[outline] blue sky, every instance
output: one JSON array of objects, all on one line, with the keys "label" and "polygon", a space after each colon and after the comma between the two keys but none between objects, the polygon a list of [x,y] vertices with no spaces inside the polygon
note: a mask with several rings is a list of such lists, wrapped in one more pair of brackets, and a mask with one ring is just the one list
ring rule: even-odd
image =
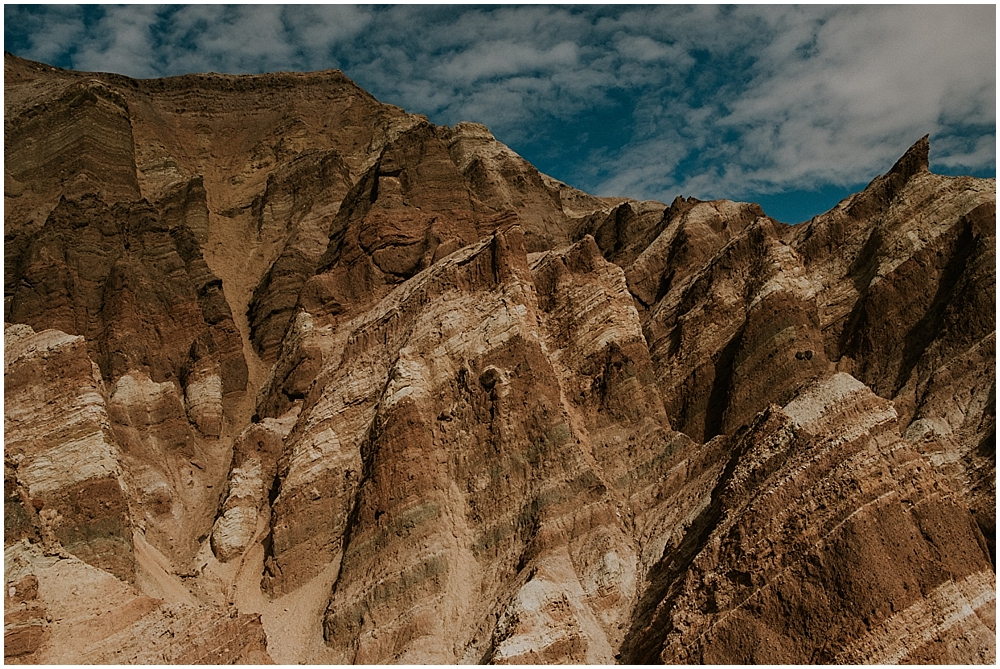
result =
[{"label": "blue sky", "polygon": [[822,212],[884,171],[919,137],[931,134],[931,168],[938,173],[996,176],[996,6],[716,6],[712,5],[360,6],[345,5],[37,6],[4,5],[5,49],[21,56],[70,69],[116,72],[139,78],[208,71],[235,73],[338,68],[378,98],[448,126],[462,120],[479,121],[542,171],[591,193],[670,201],[677,195],[757,201],[777,219],[796,223]]}]

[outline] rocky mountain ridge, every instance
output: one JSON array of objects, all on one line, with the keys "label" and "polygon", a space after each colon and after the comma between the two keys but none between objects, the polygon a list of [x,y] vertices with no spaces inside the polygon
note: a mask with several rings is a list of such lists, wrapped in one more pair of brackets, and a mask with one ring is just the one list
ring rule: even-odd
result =
[{"label": "rocky mountain ridge", "polygon": [[152,80],[65,71],[5,54],[5,660],[9,662],[306,663],[995,662],[995,181],[930,173],[926,136],[866,189],[805,224],[785,226],[752,204],[679,198],[670,204],[596,198],[543,175],[476,123],[443,128],[374,99],[338,71],[240,76],[207,74]]}]

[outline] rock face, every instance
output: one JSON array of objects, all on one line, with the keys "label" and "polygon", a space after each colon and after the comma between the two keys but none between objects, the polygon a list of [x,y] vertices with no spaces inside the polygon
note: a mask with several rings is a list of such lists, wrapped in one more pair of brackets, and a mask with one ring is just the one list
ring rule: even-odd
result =
[{"label": "rock face", "polygon": [[995,590],[995,181],[932,174],[925,137],[868,187],[807,224],[787,227],[752,204],[677,198],[672,204],[598,199],[543,175],[476,123],[444,128],[375,100],[338,72],[249,76],[191,75],[155,81],[64,71],[5,55],[5,660],[14,663],[751,663],[993,663],[996,657]]},{"label": "rock face", "polygon": [[677,548],[652,574],[656,596],[640,614],[627,648],[633,660],[746,663],[866,663],[989,661],[995,599],[993,570],[979,543],[979,529],[967,514],[962,524],[953,523],[956,502],[940,495],[939,484],[927,464],[899,434],[896,410],[851,375],[840,373],[810,386],[782,409],[772,404],[737,438],[731,456],[707,506]]},{"label": "rock face", "polygon": [[89,563],[129,581],[134,579],[131,523],[124,492],[119,450],[114,440],[99,372],[87,354],[83,338],[50,329],[37,334],[24,324],[5,328],[5,469],[10,468],[12,513],[17,516],[11,539],[37,534],[48,545],[58,544]]}]

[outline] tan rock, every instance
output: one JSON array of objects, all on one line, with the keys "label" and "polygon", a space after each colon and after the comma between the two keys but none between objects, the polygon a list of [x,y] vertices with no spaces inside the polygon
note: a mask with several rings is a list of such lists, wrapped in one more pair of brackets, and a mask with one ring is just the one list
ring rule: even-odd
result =
[{"label": "tan rock", "polygon": [[25,326],[12,326],[9,339],[5,337],[5,465],[13,464],[15,487],[22,490],[15,503],[28,515],[43,512],[39,520],[45,540],[55,541],[71,553],[128,581],[134,574],[130,521],[123,484],[119,449],[114,439],[99,374],[88,358],[84,339],[53,330],[35,333]]},{"label": "tan rock", "polygon": [[993,662],[995,658],[995,180],[933,175],[926,137],[864,190],[802,226],[781,225],[754,204],[677,198],[672,204],[590,196],[539,172],[475,122],[445,128],[375,100],[338,71],[240,76],[209,74],[150,80],[65,71],[5,54],[5,660],[14,663],[265,663],[273,657],[287,663]]},{"label": "tan rock", "polygon": [[37,548],[19,543],[5,548],[5,575],[7,579],[35,579],[38,597],[27,605],[7,602],[5,608],[5,657],[9,661],[48,664],[121,664],[178,663],[183,664],[270,663],[259,615],[231,615],[207,607],[168,603],[142,594],[107,573],[71,557],[61,558],[44,556]]},{"label": "tan rock", "polygon": [[189,379],[185,388],[184,398],[185,408],[190,421],[195,424],[200,432],[206,436],[218,436],[222,433],[223,421],[223,385],[221,377],[216,373],[205,373]]}]

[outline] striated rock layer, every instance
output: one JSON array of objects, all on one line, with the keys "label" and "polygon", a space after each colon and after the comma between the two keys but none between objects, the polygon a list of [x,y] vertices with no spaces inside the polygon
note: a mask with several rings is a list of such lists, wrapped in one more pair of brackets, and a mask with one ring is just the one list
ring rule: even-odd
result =
[{"label": "striated rock layer", "polygon": [[540,173],[477,123],[441,127],[377,101],[339,72],[248,76],[194,75],[157,80],[65,71],[5,55],[5,661],[13,663],[994,663],[995,659],[996,181],[931,174],[926,136],[864,190],[801,226],[782,225],[753,204],[678,198],[671,204],[592,197]]}]

